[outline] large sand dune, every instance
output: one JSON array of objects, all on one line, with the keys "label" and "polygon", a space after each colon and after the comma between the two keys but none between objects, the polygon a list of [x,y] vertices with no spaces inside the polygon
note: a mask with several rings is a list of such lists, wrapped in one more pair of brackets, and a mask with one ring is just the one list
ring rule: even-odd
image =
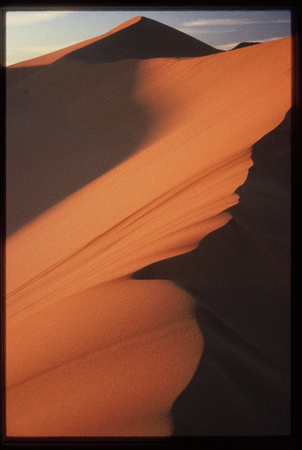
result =
[{"label": "large sand dune", "polygon": [[203,56],[220,52],[221,51],[186,34],[160,23],[141,16],[137,16],[106,33],[100,36],[90,39],[81,42],[51,53],[15,64],[10,66],[8,77],[8,84],[9,86],[32,74],[44,66],[50,64],[63,57],[79,60],[82,58],[87,62],[110,62],[122,59],[141,59],[161,57],[188,57]]},{"label": "large sand dune", "polygon": [[[7,70],[21,70],[18,76],[13,75],[7,93],[7,229],[6,285],[7,431],[9,436],[161,436],[174,432],[170,412],[174,402],[190,382],[199,364],[204,342],[195,314],[198,299],[193,291],[182,289],[170,281],[184,285],[183,278],[168,270],[171,261],[185,273],[179,264],[186,253],[194,255],[200,241],[232,225],[232,212],[240,200],[236,190],[246,182],[252,163],[252,146],[282,122],[291,105],[291,38],[221,53],[166,26],[143,18],[136,18],[103,36]],[[225,249],[218,239],[209,252],[223,256]],[[132,274],[146,268],[145,279],[132,279]],[[155,277],[148,267],[159,267],[167,262]],[[210,286],[219,285],[219,276],[214,276]]]}]

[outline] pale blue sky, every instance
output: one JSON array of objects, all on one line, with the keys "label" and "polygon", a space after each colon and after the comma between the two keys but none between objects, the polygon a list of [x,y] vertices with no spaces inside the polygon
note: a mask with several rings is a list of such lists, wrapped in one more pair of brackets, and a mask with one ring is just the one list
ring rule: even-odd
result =
[{"label": "pale blue sky", "polygon": [[122,9],[114,8],[110,10],[106,9],[91,10],[85,9],[41,9],[37,11],[23,8],[19,10],[6,9],[6,64],[9,65],[45,54],[73,44],[105,33],[130,18],[141,15],[156,20],[186,33],[217,48],[228,49],[243,41],[263,41],[290,36],[291,32],[291,10],[213,10],[178,10]]}]

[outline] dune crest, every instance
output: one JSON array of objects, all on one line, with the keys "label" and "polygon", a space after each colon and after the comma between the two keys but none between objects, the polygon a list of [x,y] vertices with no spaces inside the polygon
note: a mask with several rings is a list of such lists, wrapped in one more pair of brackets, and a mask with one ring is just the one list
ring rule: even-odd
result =
[{"label": "dune crest", "polygon": [[[206,55],[196,58],[150,57],[149,49],[142,59],[138,47],[135,83],[131,87],[131,94],[137,105],[152,115],[149,131],[116,166],[66,197],[11,235],[7,241],[7,428],[9,436],[169,436],[174,428],[169,414],[174,401],[192,379],[203,349],[203,339],[194,316],[194,299],[169,281],[131,280],[131,274],[152,263],[193,250],[205,236],[223,226],[231,219],[228,209],[240,201],[236,191],[245,181],[252,163],[251,150],[253,144],[279,124],[291,106],[291,39],[283,39],[264,44],[246,47],[233,52]],[[22,131],[30,146],[30,122],[35,124],[35,145],[43,152],[43,126],[52,127],[45,119],[35,120],[41,111],[54,111],[57,99],[61,99],[62,125],[52,116],[58,130],[68,128],[85,130],[91,126],[103,133],[106,128],[106,104],[116,100],[117,119],[126,137],[131,124],[125,126],[128,96],[125,85],[119,84],[120,91],[102,95],[91,94],[91,86],[97,87],[96,79],[107,70],[131,67],[131,61],[107,60],[109,53],[99,54],[100,40],[69,53],[11,90],[12,105],[19,98],[20,115],[24,117],[21,99],[27,106],[28,125]],[[148,28],[150,22],[136,17],[130,24],[107,36],[116,39],[123,31],[132,33],[135,26]],[[63,76],[72,68],[75,82],[65,86]],[[48,83],[54,82],[53,74],[60,80],[53,92],[47,92]],[[61,151],[68,151],[69,141],[62,138]],[[15,116],[12,112],[12,137]],[[101,145],[98,138],[93,145]]]},{"label": "dune crest", "polygon": [[138,58],[173,57],[182,57],[204,56],[213,53],[219,53],[220,51],[182,32],[156,21],[140,16],[136,16],[114,28],[108,32],[96,37],[80,42],[59,50],[9,66],[9,69],[42,66],[50,64],[65,56],[72,59],[78,59],[84,56],[91,61],[97,58],[97,62],[107,62],[127,58]]}]

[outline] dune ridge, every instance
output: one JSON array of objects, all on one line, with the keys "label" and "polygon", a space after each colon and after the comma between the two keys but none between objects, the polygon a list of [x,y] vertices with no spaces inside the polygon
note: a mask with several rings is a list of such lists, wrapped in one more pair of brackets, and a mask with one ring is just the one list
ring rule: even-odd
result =
[{"label": "dune ridge", "polygon": [[134,18],[121,24],[115,28],[106,33],[99,36],[94,37],[69,46],[59,50],[34,58],[27,60],[8,66],[10,68],[18,68],[27,67],[42,66],[47,65],[52,63],[59,59],[68,53],[91,44],[97,40],[104,38],[114,33],[119,31],[125,27],[129,26],[133,24],[137,21],[141,19],[141,15]]},{"label": "dune ridge", "polygon": [[[14,136],[16,117],[21,117],[25,124],[14,142],[33,144],[43,152],[43,130],[49,127],[63,134],[66,128],[91,131],[91,120],[99,134],[92,146],[100,145],[100,138],[108,126],[106,109],[115,99],[116,104],[110,114],[118,111],[117,119],[126,139],[132,124],[126,121],[129,92],[137,107],[152,113],[148,131],[128,154],[122,154],[119,164],[92,180],[26,224],[7,239],[7,330],[7,430],[9,436],[169,436],[173,429],[170,412],[173,403],[193,377],[203,350],[203,338],[194,316],[195,302],[191,295],[171,282],[162,280],[132,280],[131,274],[157,261],[194,250],[205,236],[231,221],[230,208],[240,201],[237,190],[245,181],[252,163],[251,147],[279,124],[291,106],[291,39],[283,39],[230,52],[183,59],[154,57],[140,58],[141,50],[136,54],[135,79],[106,94],[102,88],[99,96],[90,90],[103,73],[109,77],[121,68],[132,70],[132,60],[107,62],[109,53],[101,54],[98,41],[70,52],[9,90],[9,98],[12,105],[10,127]],[[136,26],[148,28],[150,22],[138,18],[105,38],[114,38]],[[62,115],[52,117],[53,123],[36,120],[42,111],[55,110],[59,98]],[[61,140],[60,152],[70,152],[68,136]],[[59,168],[55,178],[59,179],[67,173]],[[55,82],[53,91],[46,90],[48,85]],[[14,109],[17,100],[19,112]]]},{"label": "dune ridge", "polygon": [[90,61],[90,63],[111,62],[124,59],[141,59],[163,57],[187,57],[204,56],[221,52],[221,50],[217,49],[194,38],[182,32],[156,21],[140,16],[136,16],[104,34],[47,54],[8,66],[7,75],[7,85],[11,86],[18,83],[48,65],[53,63],[61,58],[65,59],[80,60],[83,58]]},{"label": "dune ridge", "polygon": [[[219,69],[227,65],[222,59],[228,59],[232,69],[234,60],[230,56],[236,55],[235,60],[238,64],[238,55],[241,51],[242,59],[242,71],[245,76],[252,61],[252,54],[258,49],[259,66],[253,65],[253,84],[249,83],[250,94],[248,96],[242,74],[238,69],[236,80],[232,75],[221,78],[221,86],[217,86],[216,79],[214,91],[206,85],[208,96],[202,91],[199,98],[196,98],[196,88],[205,83],[205,73],[210,72],[209,67],[200,60],[200,72],[194,83],[190,82],[191,89],[187,91],[188,104],[185,116],[183,104],[177,112],[168,134],[158,133],[158,140],[109,172],[77,192],[62,203],[38,218],[31,225],[32,233],[31,244],[39,253],[39,271],[43,271],[74,250],[74,242],[80,248],[146,205],[185,182],[192,177],[202,177],[215,168],[228,162],[232,164],[241,153],[248,152],[253,143],[281,122],[290,105],[291,74],[289,70],[284,73],[283,68],[271,65],[274,58],[273,46],[287,68],[290,63],[290,40],[285,39],[261,46],[254,46],[232,53],[218,55],[216,69],[219,77]],[[35,276],[38,264],[31,259],[24,271],[20,273],[20,280],[14,275],[11,283],[8,270],[7,287],[8,293]],[[10,237],[8,242],[14,250],[15,265],[18,252],[24,257],[21,248],[27,228],[25,227]],[[52,229],[53,237],[58,243],[58,247],[46,252],[44,247],[49,228],[47,224],[49,214],[57,228]],[[168,105],[173,105],[174,96],[170,97],[174,88],[163,83],[164,92],[160,92],[160,78],[154,102],[161,93]],[[91,197],[92,188],[98,195],[98,201],[102,208],[94,210],[95,220],[90,224],[89,213],[95,201],[84,200]],[[271,106],[272,112],[259,121],[259,112],[268,102]],[[229,131],[233,122],[238,130],[236,135]],[[137,188],[141,180],[145,181],[138,196]],[[242,184],[247,176],[247,168],[241,174]],[[180,61],[172,66],[174,72],[178,64],[182,66],[186,61]],[[225,117],[224,106],[228,104],[228,115]],[[115,201],[114,208],[110,208],[112,197]],[[202,104],[208,104],[211,97],[211,104],[203,109]],[[233,194],[235,190],[232,185],[228,193]],[[288,58],[282,57],[282,51],[288,54]],[[215,138],[218,132],[221,138],[218,142]],[[276,78],[277,68],[282,73]],[[225,94],[223,101],[220,94],[223,90]],[[146,61],[144,66],[150,70],[150,66]],[[158,60],[152,60],[151,64],[158,64]],[[230,90],[234,87],[237,82],[237,90]],[[106,224],[103,218],[106,209]],[[196,115],[196,108],[200,108],[200,112]],[[69,224],[63,217],[69,217]],[[283,113],[279,105],[282,101]],[[133,175],[129,182],[129,172]],[[246,132],[253,129],[253,134]],[[72,223],[72,229],[67,231]],[[261,75],[263,79],[260,85]]]}]

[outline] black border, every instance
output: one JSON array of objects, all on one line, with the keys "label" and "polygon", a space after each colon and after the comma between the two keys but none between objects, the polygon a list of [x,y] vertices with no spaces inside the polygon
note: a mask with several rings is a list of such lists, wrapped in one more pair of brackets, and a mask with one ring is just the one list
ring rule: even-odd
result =
[{"label": "black border", "polygon": [[[4,145],[1,152],[0,179],[1,221],[0,226],[1,240],[0,244],[1,258],[0,284],[1,294],[1,390],[2,397],[1,406],[1,444],[6,447],[15,448],[22,446],[30,447],[51,446],[68,446],[78,447],[97,446],[102,447],[131,446],[138,447],[142,446],[162,448],[180,445],[184,448],[194,445],[206,445],[206,449],[221,449],[230,448],[234,445],[241,445],[241,448],[258,449],[270,447],[274,449],[288,449],[293,448],[295,439],[299,434],[299,426],[293,418],[292,424],[294,428],[291,435],[287,436],[220,436],[196,437],[192,436],[184,437],[158,437],[147,438],[131,437],[127,438],[105,437],[54,437],[36,438],[26,437],[22,438],[6,437],[5,432],[5,310],[4,304],[5,294],[5,238],[6,234],[5,223],[5,95],[1,95],[1,101],[2,112],[1,129],[2,141]],[[294,86],[293,94],[296,104],[294,108],[292,137],[293,143],[292,177],[294,182],[301,177],[296,157],[300,149],[300,133],[299,126],[301,118],[300,87],[299,80],[301,76],[301,41],[300,28],[302,15],[300,2],[298,0],[292,4],[285,2],[265,3],[258,1],[243,5],[234,4],[228,5],[211,3],[207,5],[199,2],[190,2],[185,6],[165,5],[161,2],[152,2],[152,5],[144,6],[137,2],[121,2],[89,2],[55,3],[43,5],[43,2],[10,2],[6,4],[1,4],[1,66],[0,71],[1,89],[5,94],[5,70],[4,66],[5,56],[5,10],[23,9],[38,10],[59,10],[63,9],[82,10],[101,10],[108,11],[121,10],[126,11],[137,10],[156,11],[223,10],[233,11],[238,10],[290,10],[292,15],[292,35],[294,39],[293,51],[294,63],[293,82]],[[294,204],[298,198],[299,194],[295,194],[292,198]]]}]

